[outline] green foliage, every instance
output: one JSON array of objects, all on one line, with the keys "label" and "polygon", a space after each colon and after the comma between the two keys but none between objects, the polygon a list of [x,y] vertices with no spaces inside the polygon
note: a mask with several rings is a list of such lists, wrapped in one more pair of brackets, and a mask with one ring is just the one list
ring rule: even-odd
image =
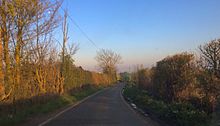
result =
[{"label": "green foliage", "polygon": [[120,73],[120,80],[124,82],[128,82],[131,81],[131,77],[130,73],[126,72],[122,73]]},{"label": "green foliage", "polygon": [[141,90],[134,86],[127,86],[124,91],[124,96],[131,99],[135,104],[150,113],[157,115],[157,117],[173,125],[174,124],[178,126],[204,126],[208,125],[210,118],[210,116],[206,113],[195,108],[195,107],[188,103],[176,103],[178,102],[170,103],[171,104],[166,103],[161,100],[157,100],[151,96],[145,91]]},{"label": "green foliage", "polygon": [[104,86],[99,86],[101,85],[95,86],[89,85],[85,85],[85,86],[81,88],[75,89],[69,92],[71,95],[72,96],[76,99],[74,100],[80,100],[84,98],[90,94],[91,94],[97,91],[98,90],[102,89]]}]

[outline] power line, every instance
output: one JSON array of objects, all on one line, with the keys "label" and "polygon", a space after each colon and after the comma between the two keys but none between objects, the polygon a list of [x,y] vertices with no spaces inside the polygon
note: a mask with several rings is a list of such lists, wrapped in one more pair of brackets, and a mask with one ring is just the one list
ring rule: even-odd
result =
[{"label": "power line", "polygon": [[[85,38],[95,47],[99,50],[100,49],[97,45],[88,35],[80,26],[68,13],[67,15],[74,25],[79,29],[82,34],[82,36],[83,34]],[[61,5],[61,9],[65,12],[65,11]]]}]

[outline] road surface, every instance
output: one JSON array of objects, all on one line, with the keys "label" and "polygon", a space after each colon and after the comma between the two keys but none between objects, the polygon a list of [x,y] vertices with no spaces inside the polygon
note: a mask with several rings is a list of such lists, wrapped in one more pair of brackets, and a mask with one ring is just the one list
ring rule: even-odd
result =
[{"label": "road surface", "polygon": [[121,95],[121,91],[123,87],[123,84],[118,84],[115,86],[104,90],[92,97],[86,100],[80,104],[65,112],[53,119],[42,125],[47,126],[158,126],[158,124],[150,119],[151,118],[143,117],[131,109],[128,105],[123,99]]}]

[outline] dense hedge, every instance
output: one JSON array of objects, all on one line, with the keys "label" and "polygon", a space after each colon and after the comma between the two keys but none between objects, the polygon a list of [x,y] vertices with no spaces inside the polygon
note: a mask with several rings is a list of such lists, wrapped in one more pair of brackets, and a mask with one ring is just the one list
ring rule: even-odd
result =
[{"label": "dense hedge", "polygon": [[52,63],[48,62],[43,65],[38,65],[34,64],[24,63],[21,70],[21,78],[22,84],[15,88],[13,93],[9,97],[9,98],[3,101],[0,101],[0,116],[4,116],[8,114],[16,114],[18,110],[24,109],[28,106],[45,103],[52,99],[59,97],[59,96],[74,92],[76,88],[79,89],[89,85],[98,86],[107,86],[111,84],[115,81],[112,77],[106,74],[98,73],[84,70],[80,67],[76,67],[74,64],[70,64],[65,70],[62,75],[61,68],[60,70],[61,64],[58,62]]},{"label": "dense hedge", "polygon": [[99,73],[87,71],[82,69],[81,67],[73,67],[71,72],[66,76],[69,76],[65,79],[64,88],[66,91],[70,90],[74,88],[82,87],[84,85],[89,85],[87,84],[96,85],[107,85],[111,84],[114,80],[109,76],[106,74]]}]

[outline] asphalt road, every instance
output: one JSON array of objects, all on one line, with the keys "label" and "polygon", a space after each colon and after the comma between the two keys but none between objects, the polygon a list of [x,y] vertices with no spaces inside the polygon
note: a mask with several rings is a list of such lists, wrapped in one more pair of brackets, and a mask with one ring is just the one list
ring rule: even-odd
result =
[{"label": "asphalt road", "polygon": [[121,91],[123,87],[123,84],[117,84],[116,86],[106,89],[105,90],[86,100],[80,104],[65,112],[43,125],[46,126],[158,126],[158,124],[150,119],[151,118],[144,117],[132,110],[129,105],[125,102],[121,96]]}]

